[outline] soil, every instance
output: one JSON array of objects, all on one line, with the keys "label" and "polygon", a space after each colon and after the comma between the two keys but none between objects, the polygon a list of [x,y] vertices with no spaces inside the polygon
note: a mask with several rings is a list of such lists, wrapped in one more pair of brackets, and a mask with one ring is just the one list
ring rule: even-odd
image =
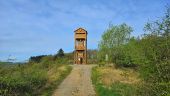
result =
[{"label": "soil", "polygon": [[55,91],[53,95],[51,96],[96,96],[96,94],[93,87],[91,79],[91,70],[94,65],[73,65],[73,70],[71,72],[66,78],[58,87]]}]

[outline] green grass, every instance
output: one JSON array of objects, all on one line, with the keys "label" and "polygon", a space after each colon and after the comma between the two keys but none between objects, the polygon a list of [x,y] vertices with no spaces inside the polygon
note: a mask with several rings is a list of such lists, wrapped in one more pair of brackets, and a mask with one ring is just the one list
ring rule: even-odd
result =
[{"label": "green grass", "polygon": [[134,87],[130,85],[121,83],[115,83],[113,84],[112,85],[112,86],[108,88],[102,84],[97,84],[96,87],[95,86],[97,92],[99,96],[134,96],[135,91],[134,93]]},{"label": "green grass", "polygon": [[101,81],[101,76],[104,74],[100,74],[96,69],[99,67],[94,67],[92,70],[92,81],[95,86],[95,89],[98,96],[136,96],[135,94],[136,90],[135,86],[130,84],[126,84],[118,82],[113,83],[112,85],[108,87],[109,86],[104,85]]}]

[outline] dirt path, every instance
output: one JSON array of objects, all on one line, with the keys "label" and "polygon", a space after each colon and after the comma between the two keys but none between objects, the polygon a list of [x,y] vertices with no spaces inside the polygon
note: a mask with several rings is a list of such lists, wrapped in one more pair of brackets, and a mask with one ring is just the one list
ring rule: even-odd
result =
[{"label": "dirt path", "polygon": [[95,92],[92,84],[91,77],[91,68],[95,65],[73,65],[73,69],[69,76],[60,84],[62,85],[59,85],[58,89],[56,89],[53,95],[54,96],[95,96]]}]

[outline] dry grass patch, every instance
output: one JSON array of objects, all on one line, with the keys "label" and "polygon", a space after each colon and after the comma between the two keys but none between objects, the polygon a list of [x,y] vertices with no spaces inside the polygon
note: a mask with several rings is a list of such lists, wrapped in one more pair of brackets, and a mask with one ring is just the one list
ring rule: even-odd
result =
[{"label": "dry grass patch", "polygon": [[40,95],[45,96],[51,96],[53,92],[62,81],[62,79],[63,81],[65,77],[71,72],[72,68],[71,66],[65,65],[56,65],[52,67],[47,73],[47,77],[48,79],[46,84],[44,88],[43,87],[44,92]]},{"label": "dry grass patch", "polygon": [[136,84],[141,80],[138,78],[139,74],[138,73],[131,69],[116,69],[112,67],[98,67],[97,70],[99,73],[101,77],[100,82],[107,86],[109,86],[116,82],[118,82],[128,84]]},{"label": "dry grass patch", "polygon": [[67,66],[62,66],[58,67],[56,66],[52,68],[48,71],[48,80],[49,84],[51,82],[53,82],[60,78],[61,74],[69,69],[67,69]]}]

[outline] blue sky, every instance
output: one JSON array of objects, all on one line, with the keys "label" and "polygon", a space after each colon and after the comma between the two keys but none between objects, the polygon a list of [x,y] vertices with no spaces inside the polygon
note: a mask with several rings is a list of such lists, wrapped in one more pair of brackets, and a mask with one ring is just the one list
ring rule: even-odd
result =
[{"label": "blue sky", "polygon": [[55,54],[59,48],[63,48],[64,52],[70,52],[74,50],[74,30],[79,27],[85,28],[88,32],[88,49],[96,49],[99,41],[103,32],[108,28],[109,22],[115,25],[123,23],[127,23],[129,25],[133,27],[134,31],[131,35],[136,36],[143,34],[143,29],[144,25],[147,21],[151,21],[155,20],[164,15],[166,5],[170,4],[170,0],[0,0],[0,60],[5,60],[10,56],[15,57],[18,61],[22,61],[26,60],[31,56],[41,55],[46,54]]}]

